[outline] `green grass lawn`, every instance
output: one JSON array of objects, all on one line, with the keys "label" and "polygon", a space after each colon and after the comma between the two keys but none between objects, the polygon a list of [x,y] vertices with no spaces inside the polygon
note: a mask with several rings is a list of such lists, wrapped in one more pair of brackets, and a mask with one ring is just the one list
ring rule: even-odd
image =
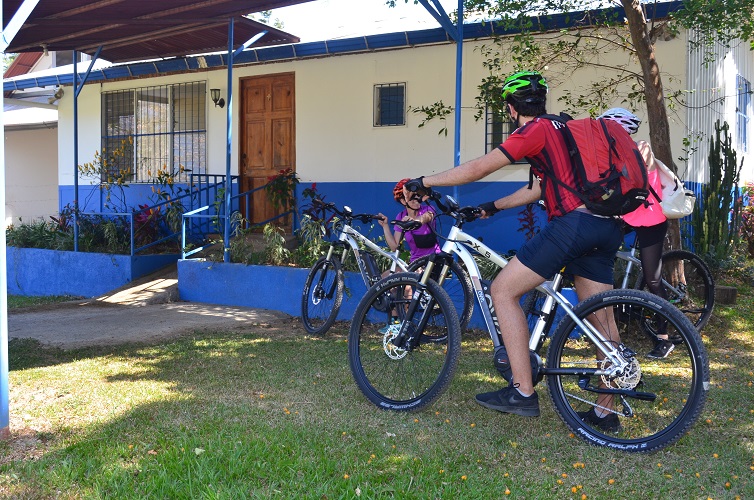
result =
[{"label": "green grass lawn", "polygon": [[347,325],[339,325],[324,338],[308,337],[295,321],[269,326],[250,326],[242,331],[199,333],[157,345],[132,345],[68,351],[46,348],[30,340],[14,340],[9,344],[11,440],[0,443],[0,496],[15,498],[357,498],[641,498],[754,498],[754,290],[740,283],[737,306],[718,306],[703,336],[710,358],[712,386],[702,419],[676,444],[654,454],[629,454],[593,447],[572,436],[554,412],[544,383],[538,386],[543,415],[533,419],[501,414],[476,405],[474,394],[500,387],[502,379],[493,370],[489,340],[478,334],[466,335],[457,373],[448,391],[429,409],[419,413],[390,413],[376,409],[361,395],[351,377],[347,359]]}]

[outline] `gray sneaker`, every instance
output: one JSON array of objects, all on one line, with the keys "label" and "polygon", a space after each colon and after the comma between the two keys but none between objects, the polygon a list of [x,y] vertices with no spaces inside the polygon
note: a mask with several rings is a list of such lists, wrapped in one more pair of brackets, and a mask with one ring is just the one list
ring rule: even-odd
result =
[{"label": "gray sneaker", "polygon": [[485,407],[502,412],[524,416],[535,417],[540,415],[540,411],[538,401],[538,395],[535,391],[531,396],[526,397],[520,394],[518,390],[513,386],[509,386],[500,390],[486,393],[478,394],[475,399],[477,403]]}]

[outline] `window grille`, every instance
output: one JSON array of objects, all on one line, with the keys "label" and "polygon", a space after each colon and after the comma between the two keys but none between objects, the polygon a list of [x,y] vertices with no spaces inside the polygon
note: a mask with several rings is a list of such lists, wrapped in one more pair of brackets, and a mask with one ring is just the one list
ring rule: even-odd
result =
[{"label": "window grille", "polygon": [[736,79],[737,99],[736,115],[737,137],[739,147],[746,153],[748,150],[748,129],[749,119],[751,112],[751,83],[741,75],[737,75]]},{"label": "window grille", "polygon": [[387,126],[400,126],[405,125],[405,83],[394,83],[392,84],[379,84],[374,86],[374,127]]},{"label": "window grille", "polygon": [[119,180],[129,183],[152,183],[159,174],[170,175],[177,182],[187,182],[191,173],[205,174],[206,170],[206,82],[191,82],[178,84],[139,88],[102,93],[102,157],[107,163],[103,165],[102,180],[112,182]]},{"label": "window grille", "polygon": [[486,152],[492,151],[505,141],[516,129],[515,125],[511,122],[507,106],[504,106],[503,110],[498,110],[488,105],[486,111]]}]

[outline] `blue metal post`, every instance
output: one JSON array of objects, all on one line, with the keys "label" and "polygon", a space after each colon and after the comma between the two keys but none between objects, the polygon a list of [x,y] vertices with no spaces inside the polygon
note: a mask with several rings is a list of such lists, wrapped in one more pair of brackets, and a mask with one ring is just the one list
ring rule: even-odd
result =
[{"label": "blue metal post", "polygon": [[[7,303],[7,263],[5,229],[5,166],[4,141],[0,141],[0,219],[3,223],[3,236],[0,242],[0,439],[6,439],[10,437],[9,420],[9,381]],[[7,48],[39,2],[39,0],[24,0],[0,35],[0,49],[4,54]],[[0,108],[0,130],[4,130],[4,112]],[[0,10],[0,27],[4,26],[4,22],[2,10]]]},{"label": "blue metal post", "polygon": [[461,93],[462,87],[462,71],[463,49],[463,0],[458,0],[458,20],[456,44],[456,85],[455,108],[454,154],[454,166],[460,165],[460,142],[461,120],[461,113],[462,97]]},{"label": "blue metal post", "polygon": [[78,169],[78,155],[79,151],[78,144],[78,77],[77,65],[78,53],[75,49],[73,52],[73,137],[74,144],[73,151],[74,160],[73,165],[74,187],[74,205],[73,218],[74,240],[74,252],[78,252],[79,228],[78,222],[79,202]]},{"label": "blue metal post", "polygon": [[[435,8],[429,5],[428,0],[418,0],[446,31],[456,44],[456,81],[454,122],[455,126],[454,135],[454,147],[453,166],[460,166],[460,134],[461,130],[462,82],[463,38],[463,19],[464,15],[463,4],[463,0],[458,0],[458,22],[457,26],[453,26],[450,21],[439,0],[431,0]],[[453,196],[460,201],[458,187],[453,187]]]},{"label": "blue metal post", "polygon": [[232,71],[234,55],[233,45],[234,37],[234,20],[232,17],[229,22],[228,58],[227,81],[226,126],[226,166],[225,189],[225,203],[224,246],[224,254],[223,259],[225,263],[230,263],[230,225],[232,185],[231,174],[232,120],[232,86],[233,80],[232,75]]},{"label": "blue metal post", "polygon": [[[7,297],[7,265],[5,223],[5,170],[4,139],[0,144],[0,219],[3,223],[3,236],[0,242],[0,439],[5,439],[9,437],[9,381],[8,348]],[[0,108],[0,131],[4,126],[4,113]],[[0,11],[0,22],[3,14]]]}]

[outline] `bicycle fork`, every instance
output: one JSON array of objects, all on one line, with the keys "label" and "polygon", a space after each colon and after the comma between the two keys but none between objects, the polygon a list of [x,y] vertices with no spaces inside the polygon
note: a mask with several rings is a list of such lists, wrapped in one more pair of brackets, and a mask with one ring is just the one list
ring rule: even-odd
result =
[{"label": "bicycle fork", "polygon": [[[329,301],[333,298],[338,282],[337,276],[336,275],[329,287],[329,290],[325,290],[323,284],[329,268],[335,268],[331,264],[334,252],[335,245],[331,245],[326,256],[325,264],[319,274],[319,277],[312,296],[317,299],[327,298]],[[346,247],[341,258],[341,262],[345,259],[345,255],[347,251]]]},{"label": "bicycle fork", "polygon": [[[435,301],[431,294],[426,292],[427,288],[426,283],[430,276],[434,267],[434,259],[430,259],[423,273],[414,290],[403,320],[400,323],[400,328],[396,335],[391,342],[396,348],[407,351],[411,351],[418,346],[421,333],[425,328],[435,305]],[[412,320],[421,307],[423,310],[417,324]]]}]

